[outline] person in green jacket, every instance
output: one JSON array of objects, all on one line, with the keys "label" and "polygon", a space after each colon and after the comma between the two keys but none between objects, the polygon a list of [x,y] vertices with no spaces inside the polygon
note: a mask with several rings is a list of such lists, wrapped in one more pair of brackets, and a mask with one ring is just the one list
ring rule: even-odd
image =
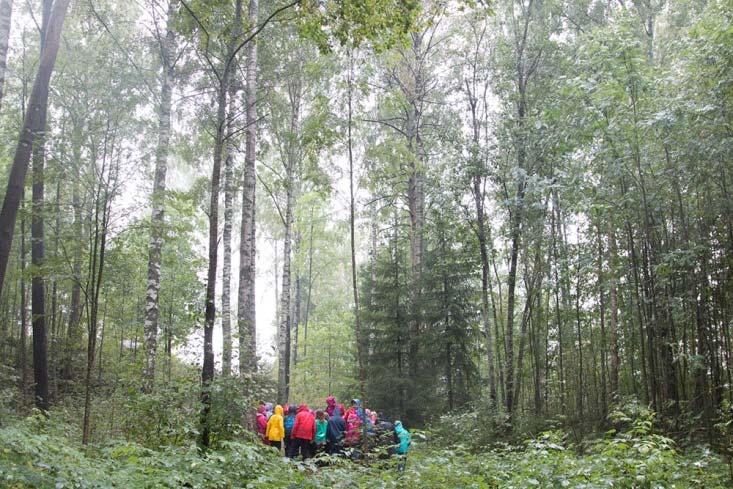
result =
[{"label": "person in green jacket", "polygon": [[395,433],[395,438],[398,443],[395,449],[395,452],[398,456],[398,463],[397,470],[400,472],[404,471],[407,457],[411,444],[411,436],[408,430],[405,429],[400,421],[395,421],[394,429]]},{"label": "person in green jacket", "polygon": [[327,431],[328,425],[325,414],[323,410],[316,410],[316,434],[315,436],[316,452],[322,452],[326,444]]}]

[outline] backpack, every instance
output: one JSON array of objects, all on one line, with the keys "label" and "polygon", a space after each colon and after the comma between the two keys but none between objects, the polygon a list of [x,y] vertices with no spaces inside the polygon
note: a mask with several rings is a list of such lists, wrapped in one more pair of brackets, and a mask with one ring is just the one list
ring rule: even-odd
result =
[{"label": "backpack", "polygon": [[285,434],[289,437],[291,433],[295,422],[295,416],[289,415],[285,418],[284,422]]}]

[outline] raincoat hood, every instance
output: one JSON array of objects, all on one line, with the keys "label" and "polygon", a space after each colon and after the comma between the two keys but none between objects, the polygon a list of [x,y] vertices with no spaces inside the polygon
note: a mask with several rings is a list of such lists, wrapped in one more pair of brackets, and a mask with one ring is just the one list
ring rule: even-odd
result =
[{"label": "raincoat hood", "polygon": [[353,403],[355,407],[360,408],[361,406],[361,400],[359,399],[352,399],[352,403]]},{"label": "raincoat hood", "polygon": [[282,441],[286,434],[285,432],[283,418],[282,414],[283,410],[282,406],[276,405],[274,414],[269,418],[266,427],[265,438],[270,441],[277,442]]},{"label": "raincoat hood", "polygon": [[302,404],[298,407],[298,411],[299,413],[301,412],[308,411],[309,409],[307,405],[308,404]]},{"label": "raincoat hood", "polygon": [[394,426],[395,431],[399,434],[400,432],[405,430],[403,426],[402,425],[401,421],[397,420],[399,421],[395,421]]},{"label": "raincoat hood", "polygon": [[336,400],[334,396],[329,396],[326,400],[328,406],[335,406],[336,404]]},{"label": "raincoat hood", "polygon": [[264,414],[266,412],[266,408],[265,405],[259,405],[257,409],[257,412],[260,414]]}]

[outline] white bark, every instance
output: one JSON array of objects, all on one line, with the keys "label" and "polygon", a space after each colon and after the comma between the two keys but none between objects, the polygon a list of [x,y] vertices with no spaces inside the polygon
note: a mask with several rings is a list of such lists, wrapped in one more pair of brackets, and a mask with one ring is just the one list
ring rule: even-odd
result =
[{"label": "white bark", "polygon": [[165,38],[159,40],[162,67],[161,82],[161,91],[158,115],[159,116],[158,137],[155,159],[155,171],[154,184],[151,198],[152,208],[148,263],[148,276],[146,298],[144,327],[145,343],[145,363],[143,369],[143,388],[148,392],[152,391],[155,377],[155,365],[157,346],[161,260],[164,230],[166,178],[171,124],[172,85],[174,73],[172,54],[174,35],[172,28],[174,1],[170,0],[168,8],[168,15]]},{"label": "white bark", "polygon": [[285,232],[284,237],[282,284],[280,302],[280,311],[278,335],[278,403],[288,402],[290,375],[290,340],[291,312],[290,306],[291,290],[290,284],[291,274],[291,239],[295,201],[295,172],[299,157],[300,111],[302,92],[302,83],[296,76],[288,82],[288,91],[291,107],[291,119],[288,137],[286,161],[286,203],[284,221]]},{"label": "white bark", "polygon": [[229,93],[229,105],[227,121],[227,137],[224,173],[224,214],[223,247],[222,296],[222,332],[223,338],[222,361],[222,375],[230,375],[231,371],[232,345],[231,318],[231,293],[232,249],[231,245],[232,237],[232,229],[234,213],[234,196],[235,192],[234,175],[234,143],[233,139],[234,129],[234,119],[236,108],[235,101],[236,89],[233,83]]},{"label": "white bark", "polygon": [[11,21],[13,4],[13,0],[2,0],[0,3],[0,103],[1,105],[4,93],[4,87],[5,75],[7,67],[7,54],[9,43],[9,37],[11,25]]},{"label": "white bark", "polygon": [[[245,158],[242,200],[242,211],[240,243],[240,261],[237,317],[239,338],[239,370],[241,375],[255,371],[257,367],[256,348],[255,281],[255,269],[256,255],[255,244],[256,230],[255,226],[256,154],[257,109],[256,104],[257,74],[257,42],[254,38],[247,47],[246,86],[245,98],[246,110]],[[256,24],[258,17],[258,0],[250,0],[248,16],[250,25]]]}]

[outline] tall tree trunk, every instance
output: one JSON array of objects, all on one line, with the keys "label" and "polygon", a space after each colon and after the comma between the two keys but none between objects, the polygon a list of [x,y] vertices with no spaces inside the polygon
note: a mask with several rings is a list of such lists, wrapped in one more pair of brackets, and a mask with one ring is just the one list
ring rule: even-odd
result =
[{"label": "tall tree trunk", "polygon": [[[349,66],[347,95],[348,109],[347,141],[349,165],[350,201],[350,239],[352,287],[354,303],[354,315],[355,335],[357,351],[357,360],[360,398],[364,399],[365,393],[365,381],[363,348],[357,275],[356,260],[355,227],[355,212],[356,207],[355,196],[354,165],[352,131],[353,124],[354,72],[354,66],[353,51],[349,50]],[[450,359],[450,352],[447,357]]]},{"label": "tall tree trunk", "polygon": [[419,305],[422,294],[422,268],[424,245],[423,233],[424,221],[424,166],[427,162],[420,133],[423,107],[424,88],[423,59],[425,55],[423,44],[423,33],[414,32],[411,36],[411,56],[413,64],[406,67],[408,74],[405,94],[408,101],[405,135],[408,149],[413,156],[408,161],[407,200],[409,215],[409,227],[412,303],[411,333],[409,341],[409,365],[411,378],[417,378],[420,371],[419,359],[422,324],[422,312]]},{"label": "tall tree trunk", "polygon": [[[292,341],[291,358],[291,366],[297,365],[298,357],[299,328],[301,315],[301,279],[300,268],[296,259],[294,274],[294,297],[292,301],[291,326],[291,337]],[[295,233],[293,256],[297,258],[300,254],[301,233],[298,229]]]},{"label": "tall tree trunk", "polygon": [[609,325],[610,333],[610,354],[611,358],[610,373],[611,397],[613,402],[618,402],[620,397],[619,384],[619,367],[620,361],[619,357],[618,334],[618,310],[617,287],[616,269],[617,255],[617,247],[613,230],[609,224],[608,238],[609,242],[608,252],[609,256],[608,262],[609,278],[610,323]]},{"label": "tall tree trunk", "polygon": [[87,359],[85,381],[85,389],[84,412],[82,430],[82,444],[87,445],[91,439],[91,402],[92,380],[95,358],[98,322],[99,299],[104,270],[107,238],[112,199],[111,189],[115,187],[119,169],[111,169],[107,170],[108,181],[104,181],[107,161],[112,159],[111,153],[107,152],[107,141],[104,142],[105,149],[97,189],[94,195],[93,237],[91,237],[89,278],[87,285],[86,304],[89,312],[88,321],[88,330]]},{"label": "tall tree trunk", "polygon": [[522,375],[523,371],[523,363],[528,333],[528,326],[533,319],[533,315],[535,298],[539,299],[539,293],[537,292],[541,287],[541,282],[544,275],[540,272],[541,268],[541,243],[537,243],[532,268],[532,272],[530,275],[528,264],[525,264],[525,287],[527,295],[520,325],[520,333],[517,360],[516,373],[515,371],[516,379],[514,382],[514,390],[512,398],[515,403],[519,401]]},{"label": "tall tree trunk", "polygon": [[155,173],[153,190],[151,198],[152,208],[148,254],[147,284],[144,327],[145,344],[145,364],[143,370],[143,391],[152,392],[155,379],[159,309],[160,275],[162,263],[162,249],[164,240],[166,176],[167,171],[171,125],[172,90],[174,74],[173,57],[175,0],[169,0],[167,16],[165,38],[159,39],[160,57],[162,67],[160,100],[158,111],[158,139],[155,157]]},{"label": "tall tree trunk", "polygon": [[235,99],[237,90],[233,82],[229,91],[229,106],[226,127],[226,140],[224,180],[224,224],[222,240],[223,244],[222,293],[221,299],[222,303],[222,336],[223,340],[222,357],[222,374],[228,377],[231,373],[232,345],[231,316],[231,305],[232,239],[232,231],[234,212],[234,193],[236,187],[234,181],[234,121],[236,114],[236,108]]},{"label": "tall tree trunk", "polygon": [[560,232],[559,216],[560,217],[557,192],[553,192],[553,203],[551,215],[552,245],[553,269],[553,280],[555,319],[557,331],[558,345],[558,366],[559,388],[560,405],[561,413],[565,414],[566,407],[565,394],[565,374],[564,365],[563,334],[563,319],[561,311],[560,290],[562,288],[559,275],[560,263],[557,243]]},{"label": "tall tree trunk", "polygon": [[45,38],[45,44],[38,66],[38,70],[28,104],[10,172],[6,191],[0,213],[0,292],[2,290],[14,233],[15,224],[23,187],[30,160],[32,150],[37,133],[43,130],[42,123],[42,116],[47,106],[50,80],[53,71],[60,42],[60,38],[67,9],[70,0],[57,0],[50,15]]},{"label": "tall tree trunk", "polygon": [[209,208],[208,263],[207,283],[205,294],[205,317],[202,374],[202,420],[201,443],[204,447],[208,447],[210,443],[210,436],[211,384],[214,378],[214,365],[213,332],[216,314],[215,309],[215,302],[216,280],[218,257],[218,243],[220,178],[224,139],[228,85],[228,73],[224,74],[218,88],[218,92],[216,126],[217,130],[214,149]]},{"label": "tall tree trunk", "polygon": [[[61,169],[61,163],[57,163],[57,168],[54,209],[55,220],[54,227],[53,254],[54,260],[58,260],[61,229],[61,182],[64,177],[64,173]],[[52,279],[51,304],[51,320],[52,342],[52,348],[56,361],[58,361],[59,347],[58,349],[59,325],[62,322],[59,320],[58,301],[58,279],[55,273]],[[55,383],[58,384],[58,375],[55,375]]]},{"label": "tall tree trunk", "polygon": [[[35,393],[34,398],[35,404],[38,409],[45,412],[49,409],[48,388],[48,350],[46,324],[46,292],[43,268],[45,259],[44,220],[44,182],[45,146],[47,119],[47,103],[39,107],[38,131],[35,136],[32,159],[32,210],[31,237],[31,259],[34,270],[31,287],[32,305],[33,356]],[[41,40],[40,44],[41,56],[45,48],[46,37],[52,1],[44,0],[42,12]]]},{"label": "tall tree trunk", "polygon": [[[490,269],[488,253],[486,226],[484,211],[484,190],[483,185],[485,181],[484,175],[485,169],[480,154],[482,120],[481,119],[478,92],[480,88],[478,77],[478,54],[480,47],[476,45],[476,55],[470,63],[471,77],[465,79],[466,95],[471,118],[472,140],[472,146],[470,150],[470,156],[472,192],[476,211],[476,225],[475,229],[479,244],[479,249],[481,258],[482,274],[481,311],[483,332],[486,342],[489,388],[490,400],[495,408],[497,405],[496,377],[494,355],[494,345],[492,341],[489,314]],[[483,100],[484,111],[486,108],[486,99],[484,95]],[[484,31],[478,41],[479,46],[484,36]]]},{"label": "tall tree trunk", "polygon": [[290,302],[291,290],[290,282],[291,274],[291,232],[293,217],[293,206],[294,202],[292,162],[289,162],[287,172],[288,185],[286,201],[285,232],[283,243],[283,263],[279,312],[278,347],[278,403],[282,405],[287,404],[289,399],[290,363],[290,346],[291,340],[290,336],[291,314]]},{"label": "tall tree trunk", "polygon": [[576,407],[581,421],[584,416],[584,375],[583,352],[583,341],[581,332],[582,328],[581,317],[581,269],[580,256],[578,256],[576,289],[576,293],[575,297],[576,301],[575,307],[576,317],[576,335],[578,354],[578,367],[577,376]]},{"label": "tall tree trunk", "polygon": [[62,371],[62,377],[66,380],[72,379],[72,369],[75,353],[81,341],[80,323],[81,319],[81,283],[83,230],[82,203],[80,191],[82,174],[81,169],[81,139],[82,129],[81,124],[75,121],[72,128],[73,159],[75,167],[75,177],[72,183],[72,204],[74,217],[73,224],[74,237],[79,245],[74,248],[72,260],[72,284],[70,309]]},{"label": "tall tree trunk", "polygon": [[18,368],[21,373],[21,380],[20,384],[21,398],[24,399],[28,388],[29,378],[27,355],[27,342],[28,334],[27,311],[27,299],[26,282],[25,278],[27,258],[26,257],[26,223],[25,216],[21,215],[20,229],[21,233],[20,252],[20,329],[18,355]]},{"label": "tall tree trunk", "polygon": [[217,117],[216,121],[217,131],[214,149],[214,158],[212,170],[209,210],[208,263],[207,283],[205,295],[205,315],[202,378],[202,419],[201,442],[204,447],[208,447],[210,443],[210,421],[209,417],[211,406],[211,383],[214,378],[214,365],[213,332],[215,320],[215,297],[218,256],[217,250],[218,244],[218,225],[220,182],[220,176],[224,139],[227,90],[228,80],[222,79],[219,89]]},{"label": "tall tree trunk", "polygon": [[13,0],[1,0],[0,3],[0,106],[2,102],[4,94],[4,85],[7,66],[7,53],[9,45],[9,37],[11,26],[13,4]]},{"label": "tall tree trunk", "polygon": [[494,356],[494,347],[491,335],[491,330],[489,322],[489,303],[490,271],[485,224],[484,207],[483,199],[484,197],[481,187],[481,178],[477,176],[473,176],[473,192],[477,215],[476,219],[477,227],[477,235],[479,244],[482,268],[482,275],[481,310],[483,331],[486,339],[488,372],[489,376],[489,391],[492,404],[496,407],[497,401],[496,378]]},{"label": "tall tree trunk", "polygon": [[242,5],[242,0],[237,0],[235,7],[234,32],[232,36],[232,41],[228,47],[223,69],[218,78],[219,83],[217,93],[216,138],[215,136],[209,209],[208,262],[207,282],[205,296],[205,314],[201,398],[202,402],[201,421],[201,444],[205,447],[209,447],[211,430],[210,424],[211,400],[211,384],[214,378],[215,368],[214,364],[213,333],[216,314],[215,309],[215,299],[218,253],[219,203],[221,168],[224,150],[226,129],[227,96],[230,88],[231,73],[235,65],[235,43],[239,36],[239,30],[241,25]]},{"label": "tall tree trunk", "polygon": [[97,382],[101,384],[102,383],[103,369],[103,351],[107,318],[108,303],[106,288],[103,297],[104,295],[104,309],[102,317],[101,325],[100,338],[98,351],[97,358]]},{"label": "tall tree trunk", "polygon": [[[48,376],[46,316],[45,303],[45,282],[43,269],[45,252],[44,229],[44,165],[45,153],[43,148],[45,136],[39,133],[36,140],[36,145],[34,149],[32,174],[33,180],[32,191],[33,207],[31,229],[31,259],[34,271],[32,275],[31,294],[31,310],[33,338],[33,357],[35,392],[35,406],[42,411],[47,411],[49,407],[48,390]],[[46,115],[42,114],[44,128]]]},{"label": "tall tree trunk", "polygon": [[[240,244],[240,260],[237,316],[239,339],[239,371],[241,375],[255,371],[257,367],[256,344],[255,274],[256,254],[255,250],[256,238],[255,201],[256,179],[256,154],[257,112],[256,101],[257,79],[257,41],[253,39],[247,47],[246,60],[246,88],[245,92],[246,120],[245,143],[245,162],[242,201],[242,210]],[[254,26],[258,20],[258,0],[250,0],[248,13],[249,23]]]},{"label": "tall tree trunk", "polygon": [[517,266],[520,244],[521,208],[524,195],[524,181],[518,182],[517,205],[512,212],[511,223],[511,238],[510,259],[507,284],[507,318],[505,336],[505,346],[506,354],[505,361],[506,365],[505,370],[505,381],[506,385],[505,390],[507,413],[511,416],[515,408],[514,401],[515,374],[514,367],[514,312],[516,299],[515,295],[517,276]]},{"label": "tall tree trunk", "polygon": [[[306,307],[304,317],[304,329],[303,352],[303,358],[307,358],[307,347],[308,325],[310,315],[312,291],[314,278],[313,273],[313,234],[314,228],[313,211],[313,207],[311,204],[311,209],[309,223],[309,239],[308,262],[308,286],[306,302]],[[331,393],[329,390],[329,396]]]},{"label": "tall tree trunk", "polygon": [[607,397],[607,376],[606,337],[605,324],[606,318],[605,285],[603,269],[603,257],[604,255],[601,225],[599,221],[597,228],[598,251],[597,260],[597,277],[598,283],[599,305],[601,343],[600,361],[601,359],[601,375],[600,388],[602,416],[604,420],[608,412]]},{"label": "tall tree trunk", "polygon": [[296,169],[299,165],[300,153],[300,124],[302,93],[302,81],[297,73],[288,83],[287,88],[291,111],[290,123],[287,138],[285,161],[286,181],[285,179],[286,204],[284,220],[283,261],[279,315],[278,346],[278,400],[280,404],[287,403],[289,398],[290,379],[291,311],[291,266],[292,230],[294,218],[294,214],[296,183]]}]

